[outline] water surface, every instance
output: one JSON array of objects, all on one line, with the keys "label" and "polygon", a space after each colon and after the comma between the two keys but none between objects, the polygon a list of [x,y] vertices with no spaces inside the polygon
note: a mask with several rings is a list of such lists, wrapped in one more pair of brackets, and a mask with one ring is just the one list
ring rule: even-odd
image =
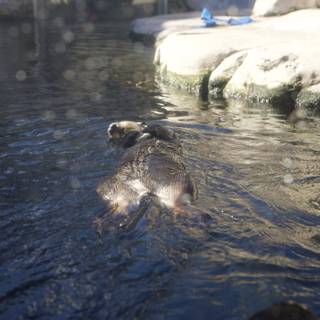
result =
[{"label": "water surface", "polygon": [[[320,122],[318,118],[293,121],[285,114],[265,106],[248,106],[238,103],[217,103],[209,105],[189,95],[167,88],[156,81],[152,65],[153,49],[128,41],[128,23],[76,23],[69,26],[59,18],[47,23],[42,23],[35,28],[30,22],[8,22],[0,24],[0,93],[0,197],[0,319],[7,319],[236,319],[247,319],[252,313],[277,301],[290,298],[307,305],[320,315]],[[102,234],[98,234],[94,220],[106,211],[106,207],[96,194],[95,187],[100,178],[114,171],[118,155],[106,141],[106,129],[109,122],[123,119],[157,121],[175,130],[183,144],[186,162],[199,185],[199,198],[194,205],[200,211],[210,215],[211,220],[206,222],[180,217],[174,218],[170,212],[153,204],[137,213],[126,227],[121,228],[110,217]]]}]

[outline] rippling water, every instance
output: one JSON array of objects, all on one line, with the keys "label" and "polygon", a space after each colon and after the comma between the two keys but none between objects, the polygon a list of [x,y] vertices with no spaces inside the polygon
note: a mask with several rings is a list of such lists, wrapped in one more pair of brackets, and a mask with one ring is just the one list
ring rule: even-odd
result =
[{"label": "rippling water", "polygon": [[[247,106],[236,103],[207,105],[189,95],[169,89],[156,82],[152,66],[153,50],[128,41],[128,27],[125,23],[85,24],[64,25],[59,19],[49,24],[40,24],[36,29],[25,23],[1,23],[0,28],[0,78],[1,84],[0,135],[0,319],[247,319],[252,313],[277,301],[289,298],[308,305],[315,313],[320,313],[320,119],[296,119],[264,106]],[[98,180],[115,169],[117,155],[104,139],[108,122],[124,119],[160,121],[176,131],[183,144],[187,164],[199,184],[200,195],[194,206],[213,217],[211,221],[201,222],[179,217],[175,219],[169,212],[154,205],[144,209],[123,229],[110,219],[102,235],[97,232],[94,222],[106,209],[94,190]]]}]

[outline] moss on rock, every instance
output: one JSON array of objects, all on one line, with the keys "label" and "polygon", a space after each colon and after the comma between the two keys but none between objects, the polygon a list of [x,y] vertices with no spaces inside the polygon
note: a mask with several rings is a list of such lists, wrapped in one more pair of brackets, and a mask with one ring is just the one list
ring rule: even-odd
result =
[{"label": "moss on rock", "polygon": [[204,73],[189,75],[182,75],[171,72],[166,70],[161,70],[158,66],[157,73],[161,81],[171,85],[177,88],[179,88],[187,91],[205,99],[207,99],[208,91],[208,85],[209,73]]},{"label": "moss on rock", "polygon": [[313,110],[311,111],[316,114],[320,114],[320,84],[318,84],[301,90],[297,97],[296,103],[298,107],[301,107],[309,110]]}]

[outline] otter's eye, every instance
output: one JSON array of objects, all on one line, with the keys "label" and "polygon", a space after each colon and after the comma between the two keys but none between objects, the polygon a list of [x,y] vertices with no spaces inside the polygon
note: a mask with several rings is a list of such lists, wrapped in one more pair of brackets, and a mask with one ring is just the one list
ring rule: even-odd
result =
[{"label": "otter's eye", "polygon": [[117,128],[117,126],[114,122],[114,124],[111,124],[109,127],[108,132],[111,134],[115,132],[116,132]]},{"label": "otter's eye", "polygon": [[119,128],[117,123],[111,123],[108,128],[107,133],[107,134],[109,137],[110,138],[116,138],[116,139],[120,138],[121,135],[123,130],[120,128]]}]

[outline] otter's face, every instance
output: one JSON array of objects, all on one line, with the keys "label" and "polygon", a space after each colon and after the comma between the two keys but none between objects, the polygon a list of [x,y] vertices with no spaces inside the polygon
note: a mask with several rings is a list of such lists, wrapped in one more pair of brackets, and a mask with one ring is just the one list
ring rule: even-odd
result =
[{"label": "otter's face", "polygon": [[125,121],[121,121],[119,122],[115,122],[110,124],[107,131],[108,138],[111,143],[124,146],[125,147],[129,147],[135,144],[136,142],[137,137],[141,134],[146,126],[146,124],[142,122]]}]

